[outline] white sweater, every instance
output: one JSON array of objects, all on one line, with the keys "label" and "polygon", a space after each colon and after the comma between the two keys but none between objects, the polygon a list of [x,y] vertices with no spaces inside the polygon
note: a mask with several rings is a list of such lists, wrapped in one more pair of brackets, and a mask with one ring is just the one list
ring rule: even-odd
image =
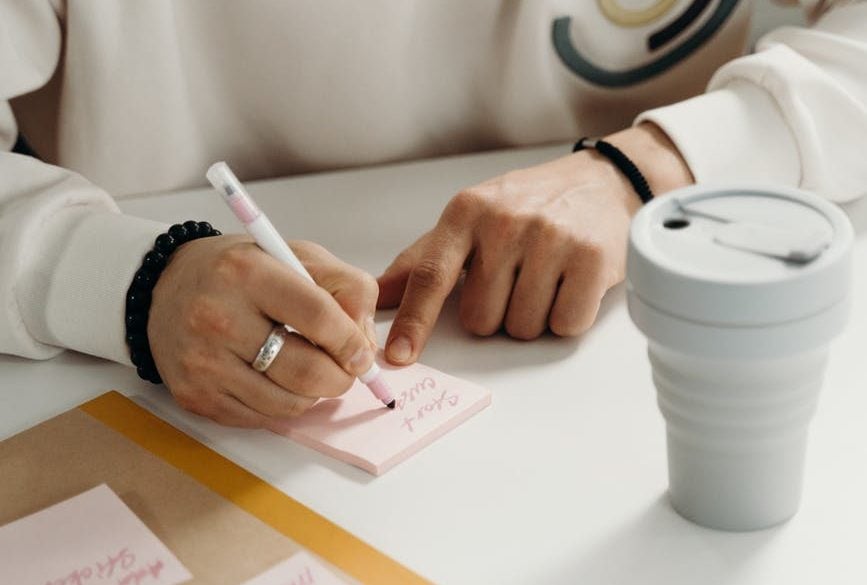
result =
[{"label": "white sweater", "polygon": [[[867,3],[839,5],[809,29],[781,28],[762,39],[755,54],[741,58],[750,10],[749,0],[369,0],[365,2],[257,0],[0,0],[0,352],[47,359],[65,347],[127,363],[123,326],[124,296],[132,275],[163,225],[119,214],[112,197],[201,185],[208,164],[225,158],[244,180],[504,146],[566,140],[618,130],[639,117],[657,122],[677,144],[698,180],[763,180],[804,187],[841,202],[867,191]],[[20,130],[45,162],[10,152]]]}]

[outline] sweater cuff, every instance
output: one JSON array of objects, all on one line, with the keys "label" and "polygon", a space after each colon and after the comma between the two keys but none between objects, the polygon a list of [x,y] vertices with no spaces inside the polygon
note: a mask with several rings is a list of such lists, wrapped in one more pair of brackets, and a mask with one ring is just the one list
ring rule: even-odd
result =
[{"label": "sweater cuff", "polygon": [[155,236],[169,227],[157,222],[109,212],[94,212],[93,208],[72,207],[56,213],[44,224],[43,233],[60,235],[43,247],[42,261],[22,280],[19,297],[24,319],[32,335],[43,343],[67,348],[131,365],[125,339],[125,297],[133,276],[141,264],[144,254],[152,247]]},{"label": "sweater cuff", "polygon": [[763,89],[751,83],[735,80],[725,86],[682,102],[642,113],[634,123],[653,122],[666,133],[681,153],[697,182],[743,182],[772,183],[796,186],[800,183],[800,159],[794,137],[772,97]]}]

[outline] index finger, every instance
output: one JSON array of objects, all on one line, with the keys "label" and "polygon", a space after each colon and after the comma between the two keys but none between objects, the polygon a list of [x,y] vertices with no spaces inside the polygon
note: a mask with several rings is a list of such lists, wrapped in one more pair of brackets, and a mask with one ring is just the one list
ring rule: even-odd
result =
[{"label": "index finger", "polygon": [[365,334],[329,293],[300,275],[281,262],[262,254],[262,269],[250,283],[252,300],[262,313],[275,322],[289,325],[310,341],[325,351],[348,373],[357,376],[365,372],[373,362],[375,357]]},{"label": "index finger", "polygon": [[472,248],[471,234],[467,231],[457,234],[450,230],[439,230],[434,232],[424,252],[411,270],[400,306],[391,328],[386,346],[386,357],[390,362],[401,365],[414,363],[427,341],[445,300],[455,286],[466,259]]},{"label": "index finger", "polygon": [[374,277],[357,267],[342,260],[320,245],[309,241],[291,241],[291,247],[317,284],[331,294],[349,316],[355,321],[359,321],[375,312],[379,288]]}]

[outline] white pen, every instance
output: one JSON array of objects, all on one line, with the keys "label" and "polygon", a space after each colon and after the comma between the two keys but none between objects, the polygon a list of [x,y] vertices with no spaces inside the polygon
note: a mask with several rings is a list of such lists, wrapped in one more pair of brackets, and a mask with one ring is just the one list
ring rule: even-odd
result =
[{"label": "white pen", "polygon": [[[260,248],[273,257],[284,262],[316,285],[316,283],[265,214],[261,211],[226,163],[221,161],[214,164],[208,169],[206,176],[215,189],[219,192],[234,214],[243,225],[248,234],[252,237]],[[396,406],[388,384],[383,379],[381,369],[375,361],[368,371],[359,376],[359,380],[367,386],[375,397],[392,410]]]}]

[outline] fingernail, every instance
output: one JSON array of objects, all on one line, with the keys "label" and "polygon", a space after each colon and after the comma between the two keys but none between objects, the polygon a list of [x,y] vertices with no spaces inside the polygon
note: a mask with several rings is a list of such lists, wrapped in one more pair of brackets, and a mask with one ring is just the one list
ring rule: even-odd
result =
[{"label": "fingernail", "polygon": [[353,372],[362,373],[366,370],[373,361],[375,357],[373,352],[369,347],[365,347],[358,350],[349,360],[349,367]]},{"label": "fingernail", "polygon": [[409,360],[412,354],[412,346],[410,340],[404,336],[400,336],[396,338],[389,344],[387,353],[390,360],[397,362],[403,363]]},{"label": "fingernail", "polygon": [[371,342],[374,348],[378,347],[376,328],[375,322],[373,316],[370,316],[365,320],[364,325],[365,333],[367,337]]}]

